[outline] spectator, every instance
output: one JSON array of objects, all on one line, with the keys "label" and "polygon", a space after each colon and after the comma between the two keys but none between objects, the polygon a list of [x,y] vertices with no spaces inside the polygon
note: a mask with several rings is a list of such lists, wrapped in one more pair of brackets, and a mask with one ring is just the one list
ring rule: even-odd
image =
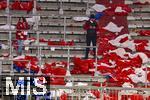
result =
[{"label": "spectator", "polygon": [[20,55],[22,54],[24,41],[25,40],[27,39],[27,33],[28,32],[19,30],[16,32],[16,36],[18,48],[17,50],[19,51],[17,52],[19,56]]},{"label": "spectator", "polygon": [[[91,41],[92,43],[93,44],[91,45],[96,46],[96,42],[98,27],[98,25],[96,21],[95,16],[94,14],[91,14],[89,20],[85,22],[85,24],[83,26],[84,30],[88,31],[87,32],[86,37],[86,45],[89,46],[90,46]],[[88,47],[86,48],[85,59],[88,59],[88,56],[90,48]],[[94,58],[96,57],[96,48],[93,48]]]}]

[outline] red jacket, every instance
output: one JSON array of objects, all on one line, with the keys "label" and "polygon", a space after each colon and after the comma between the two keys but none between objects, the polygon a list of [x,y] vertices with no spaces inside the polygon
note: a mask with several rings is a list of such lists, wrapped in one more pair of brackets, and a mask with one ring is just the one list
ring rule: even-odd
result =
[{"label": "red jacket", "polygon": [[23,31],[17,31],[16,34],[16,39],[19,40],[26,40],[27,38],[27,32]]},{"label": "red jacket", "polygon": [[97,23],[95,19],[90,19],[87,21],[86,22],[83,26],[84,30],[95,29],[97,32],[99,28]]}]

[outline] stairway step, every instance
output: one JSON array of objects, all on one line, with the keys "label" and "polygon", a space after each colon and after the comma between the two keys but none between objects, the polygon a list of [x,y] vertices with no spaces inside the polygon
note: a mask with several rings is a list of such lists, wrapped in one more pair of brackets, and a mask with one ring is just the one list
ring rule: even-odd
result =
[{"label": "stairway step", "polygon": [[132,36],[133,39],[146,40],[150,40],[150,36]]}]

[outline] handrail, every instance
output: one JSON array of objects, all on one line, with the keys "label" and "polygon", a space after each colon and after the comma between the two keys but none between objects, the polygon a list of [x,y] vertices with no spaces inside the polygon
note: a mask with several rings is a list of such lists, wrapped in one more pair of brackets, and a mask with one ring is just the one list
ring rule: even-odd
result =
[{"label": "handrail", "polygon": [[[17,73],[12,76],[19,77],[19,76],[26,77],[57,77],[70,78],[89,78],[94,79],[105,78],[105,76],[92,76],[86,75],[82,76],[84,75],[78,75],[80,76],[76,75],[69,76],[59,75],[51,75],[41,74],[43,75],[37,74],[32,75],[34,74],[19,73]],[[0,76],[10,76],[10,74],[4,73]]]},{"label": "handrail", "polygon": [[[97,48],[97,46],[76,46],[62,45],[42,45],[36,44],[38,45],[35,44],[33,45],[26,45],[24,46],[31,47],[57,47],[55,48],[59,47],[64,48],[70,48],[68,49],[75,48]],[[12,45],[15,46],[20,46],[18,45]]]}]

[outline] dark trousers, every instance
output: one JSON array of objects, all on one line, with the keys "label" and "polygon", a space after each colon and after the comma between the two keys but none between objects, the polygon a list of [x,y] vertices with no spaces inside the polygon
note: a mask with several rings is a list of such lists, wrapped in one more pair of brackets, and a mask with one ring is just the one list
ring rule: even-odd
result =
[{"label": "dark trousers", "polygon": [[[97,35],[96,34],[96,30],[88,30],[86,36],[86,42],[87,46],[91,46],[90,45],[92,41],[92,45],[95,46],[96,46],[96,39]],[[90,48],[87,47],[86,49],[85,58],[88,58],[88,56]],[[96,52],[96,48],[93,48],[94,56],[95,58],[96,54],[95,56]]]}]

